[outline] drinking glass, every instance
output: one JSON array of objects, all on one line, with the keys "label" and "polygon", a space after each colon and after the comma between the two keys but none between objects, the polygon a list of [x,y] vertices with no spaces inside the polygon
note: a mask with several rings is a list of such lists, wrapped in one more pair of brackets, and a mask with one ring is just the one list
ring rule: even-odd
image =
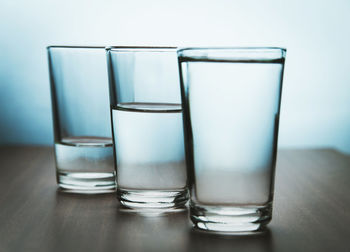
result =
[{"label": "drinking glass", "polygon": [[180,67],[182,102],[184,110],[184,122],[189,175],[189,187],[191,192],[190,211],[191,220],[197,228],[210,231],[227,232],[245,232],[261,230],[271,219],[274,185],[274,180],[282,81],[286,50],[281,48],[190,48],[178,50],[178,58]]},{"label": "drinking glass", "polygon": [[114,159],[109,109],[108,78],[104,47],[82,47],[48,46],[48,55],[49,69],[50,75],[55,153],[57,181],[59,187],[69,192],[88,193],[102,193],[115,191],[115,178]]},{"label": "drinking glass", "polygon": [[107,51],[107,57],[109,73],[110,95],[113,137],[116,157],[117,185],[118,183],[117,196],[122,206],[133,210],[168,211],[182,208],[188,199],[187,180],[185,159],[181,99],[176,48],[146,47],[109,47]]}]

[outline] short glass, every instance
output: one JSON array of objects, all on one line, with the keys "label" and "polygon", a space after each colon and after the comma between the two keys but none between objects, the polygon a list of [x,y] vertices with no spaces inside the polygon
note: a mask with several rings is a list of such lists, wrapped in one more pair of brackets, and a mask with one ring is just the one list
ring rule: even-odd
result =
[{"label": "short glass", "polygon": [[122,206],[133,210],[168,211],[182,208],[188,200],[186,165],[185,158],[181,99],[176,48],[152,47],[111,47],[106,49],[109,68],[110,94],[113,135],[116,157],[117,185],[118,183],[117,195]]},{"label": "short glass", "polygon": [[191,220],[197,228],[210,231],[227,232],[244,232],[261,230],[271,220],[279,118],[283,73],[286,50],[281,48],[190,48],[178,50],[178,56],[181,76],[182,100],[184,111],[184,116],[186,147],[188,155],[189,185],[191,194],[190,209]]},{"label": "short glass", "polygon": [[81,193],[102,193],[115,191],[115,176],[113,147],[110,120],[107,67],[104,47],[85,47],[52,46],[48,48],[48,56],[51,86],[52,109],[54,130],[57,183],[65,191]]}]

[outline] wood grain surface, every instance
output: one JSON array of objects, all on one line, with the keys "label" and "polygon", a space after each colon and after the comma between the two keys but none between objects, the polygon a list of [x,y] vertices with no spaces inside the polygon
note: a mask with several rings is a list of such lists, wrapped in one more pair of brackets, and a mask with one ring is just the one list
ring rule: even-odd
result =
[{"label": "wood grain surface", "polygon": [[350,251],[350,157],[333,150],[281,150],[278,155],[273,219],[266,233],[253,236],[223,236],[204,233],[193,230],[187,212],[175,213],[159,217],[147,217],[120,211],[114,194],[96,195],[82,195],[61,193],[56,187],[53,149],[46,147],[0,147],[0,251],[144,251],[237,251],[241,252],[268,251]]}]

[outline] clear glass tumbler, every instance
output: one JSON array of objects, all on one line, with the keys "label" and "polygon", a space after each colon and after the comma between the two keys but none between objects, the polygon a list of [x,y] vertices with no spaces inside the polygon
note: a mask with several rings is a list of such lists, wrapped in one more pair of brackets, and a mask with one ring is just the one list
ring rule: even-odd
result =
[{"label": "clear glass tumbler", "polygon": [[188,199],[187,181],[184,144],[181,98],[176,48],[138,47],[112,47],[107,49],[107,57],[109,68],[111,113],[116,159],[117,182],[118,186],[117,193],[120,203],[124,206],[134,210],[169,211],[183,207]]},{"label": "clear glass tumbler", "polygon": [[283,73],[286,50],[281,48],[190,48],[178,50],[178,55],[181,78],[182,100],[184,111],[184,118],[186,145],[189,163],[189,183],[191,194],[190,212],[191,219],[197,228],[210,231],[229,232],[243,232],[260,230],[271,220],[279,117]]},{"label": "clear glass tumbler", "polygon": [[67,191],[85,193],[102,193],[115,191],[115,178],[114,159],[109,107],[108,78],[104,47],[79,47],[49,46],[48,51],[48,56],[51,86],[52,107],[54,131],[57,180],[59,186]]}]

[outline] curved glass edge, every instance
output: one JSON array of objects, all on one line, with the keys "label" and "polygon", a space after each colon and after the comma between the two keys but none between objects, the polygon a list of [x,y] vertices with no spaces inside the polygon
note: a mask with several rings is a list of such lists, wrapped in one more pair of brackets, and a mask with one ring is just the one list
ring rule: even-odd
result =
[{"label": "curved glass edge", "polygon": [[47,50],[56,49],[105,49],[105,46],[78,46],[62,45],[50,45],[46,47]]},{"label": "curved glass edge", "polygon": [[107,50],[105,51],[120,52],[177,52],[177,49],[179,48],[170,46],[169,47],[163,46],[165,47],[157,46],[109,46],[105,48]]},{"label": "curved glass edge", "polygon": [[285,59],[287,50],[285,48],[275,47],[228,47],[216,48],[182,48],[177,51],[179,60],[180,62],[189,61],[203,61],[226,62],[264,62],[279,63],[283,63]]}]

